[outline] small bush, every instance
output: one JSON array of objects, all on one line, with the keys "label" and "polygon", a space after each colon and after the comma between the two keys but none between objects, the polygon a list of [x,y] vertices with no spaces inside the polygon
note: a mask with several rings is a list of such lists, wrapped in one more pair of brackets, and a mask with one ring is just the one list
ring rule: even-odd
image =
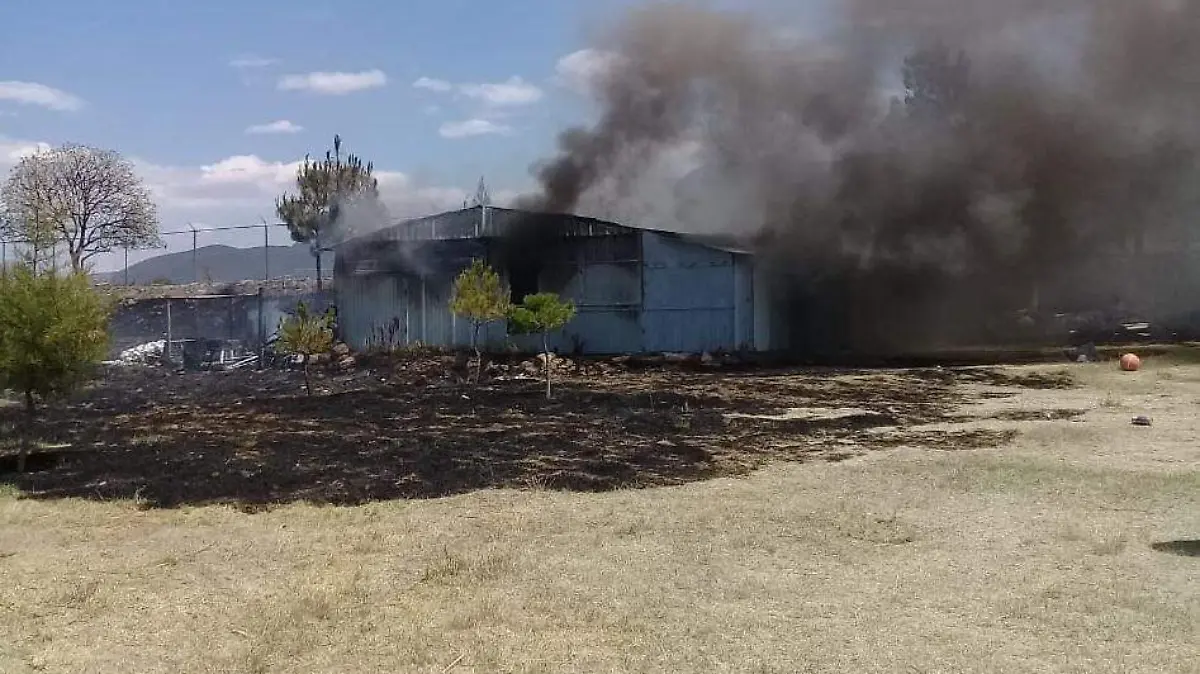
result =
[{"label": "small bush", "polygon": [[277,344],[280,351],[286,354],[301,356],[307,395],[312,396],[310,365],[312,357],[331,352],[334,343],[332,311],[321,315],[311,313],[305,303],[301,302],[294,313],[281,322]]}]

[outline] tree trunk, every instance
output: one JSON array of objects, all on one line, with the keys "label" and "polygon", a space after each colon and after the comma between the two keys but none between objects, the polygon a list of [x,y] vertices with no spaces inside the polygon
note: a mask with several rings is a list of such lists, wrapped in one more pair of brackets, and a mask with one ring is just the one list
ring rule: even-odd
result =
[{"label": "tree trunk", "polygon": [[32,390],[26,390],[25,395],[26,427],[21,436],[18,452],[17,467],[17,473],[24,473],[26,470],[28,457],[30,453],[35,427],[35,418],[36,412],[35,401]]},{"label": "tree trunk", "polygon": [[317,279],[316,284],[317,291],[320,292],[323,288],[322,259],[319,243],[314,249],[315,265]]},{"label": "tree trunk", "polygon": [[312,390],[309,360],[310,356],[306,354],[303,357],[303,372],[306,392],[308,396],[312,397]]},{"label": "tree trunk", "polygon": [[543,353],[545,361],[546,377],[546,396],[548,400],[552,398],[551,389],[551,379],[552,375],[550,355],[548,347],[548,334],[543,331]]},{"label": "tree trunk", "polygon": [[476,358],[475,376],[474,379],[476,385],[480,383],[482,366],[482,355],[478,340],[479,336],[480,325],[477,321],[473,326],[472,341],[472,345]]}]

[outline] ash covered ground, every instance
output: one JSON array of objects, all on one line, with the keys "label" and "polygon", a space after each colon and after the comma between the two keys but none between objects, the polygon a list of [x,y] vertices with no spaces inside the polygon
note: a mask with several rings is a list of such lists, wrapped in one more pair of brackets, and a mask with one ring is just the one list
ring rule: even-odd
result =
[{"label": "ash covered ground", "polygon": [[[491,488],[533,488],[586,491],[662,486],[748,473],[772,461],[841,461],[903,446],[959,451],[1002,446],[1015,435],[1011,429],[972,427],[962,407],[980,399],[1018,395],[1022,389],[1063,389],[1071,387],[1070,375],[1051,370],[990,367],[868,370],[726,367],[721,364],[554,360],[555,397],[546,401],[537,361],[491,364],[478,386],[470,384],[461,359],[449,355],[361,360],[352,371],[331,367],[316,373],[316,396],[304,396],[302,373],[289,370],[177,373],[154,367],[109,367],[89,391],[46,409],[36,431],[42,443],[25,475],[14,474],[12,456],[0,456],[0,474],[31,498],[135,499],[151,508],[226,502],[254,509],[296,501],[344,505],[387,499],[438,497]],[[20,407],[0,408],[0,421],[10,430],[21,424]],[[1029,419],[1061,419],[1071,414],[1048,410]]]}]

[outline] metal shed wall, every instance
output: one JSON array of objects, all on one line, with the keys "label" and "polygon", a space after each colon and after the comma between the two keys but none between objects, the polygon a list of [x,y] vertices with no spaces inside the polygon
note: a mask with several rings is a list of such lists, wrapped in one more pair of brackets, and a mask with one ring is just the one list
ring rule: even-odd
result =
[{"label": "metal shed wall", "polygon": [[649,352],[675,352],[734,351],[752,347],[753,338],[753,275],[744,256],[692,243],[680,237],[654,232],[643,232],[643,273],[644,303],[642,308],[643,350]]},{"label": "metal shed wall", "polygon": [[[538,290],[555,292],[577,303],[576,319],[549,340],[553,349],[563,353],[608,354],[666,352],[736,351],[756,348],[756,283],[753,261],[749,256],[705,246],[671,234],[622,228],[587,236],[570,237],[548,257],[538,276]],[[338,317],[344,340],[354,349],[391,348],[418,343],[434,346],[467,346],[470,342],[470,323],[454,317],[448,306],[454,277],[476,257],[489,258],[488,241],[468,238],[449,241],[392,241],[371,258],[337,266]],[[481,338],[494,349],[509,344],[531,349],[540,347],[540,339],[508,335],[503,321],[489,325]],[[508,283],[506,269],[498,269]]]}]

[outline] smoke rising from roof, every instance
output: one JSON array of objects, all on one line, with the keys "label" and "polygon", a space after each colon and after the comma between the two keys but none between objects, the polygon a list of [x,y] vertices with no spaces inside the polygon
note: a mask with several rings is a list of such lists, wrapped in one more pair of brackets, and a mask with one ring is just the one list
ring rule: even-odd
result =
[{"label": "smoke rising from roof", "polygon": [[[1104,253],[1137,237],[1187,236],[1197,213],[1200,84],[1200,3],[1177,0],[1008,0],[839,0],[833,28],[820,39],[800,41],[776,15],[724,12],[681,3],[650,4],[623,15],[596,46],[619,56],[594,91],[601,115],[595,126],[564,131],[557,155],[534,169],[543,189],[520,205],[550,211],[589,211],[607,217],[695,231],[734,233],[758,239],[761,263],[778,271],[777,300],[794,319],[793,342],[813,348],[905,349],[979,337],[984,324],[999,313],[1029,306],[1035,293],[1061,304],[1115,300],[1114,294],[1166,295],[1164,282],[1126,274],[1104,261]],[[662,166],[687,147],[686,177],[676,181]]]}]

